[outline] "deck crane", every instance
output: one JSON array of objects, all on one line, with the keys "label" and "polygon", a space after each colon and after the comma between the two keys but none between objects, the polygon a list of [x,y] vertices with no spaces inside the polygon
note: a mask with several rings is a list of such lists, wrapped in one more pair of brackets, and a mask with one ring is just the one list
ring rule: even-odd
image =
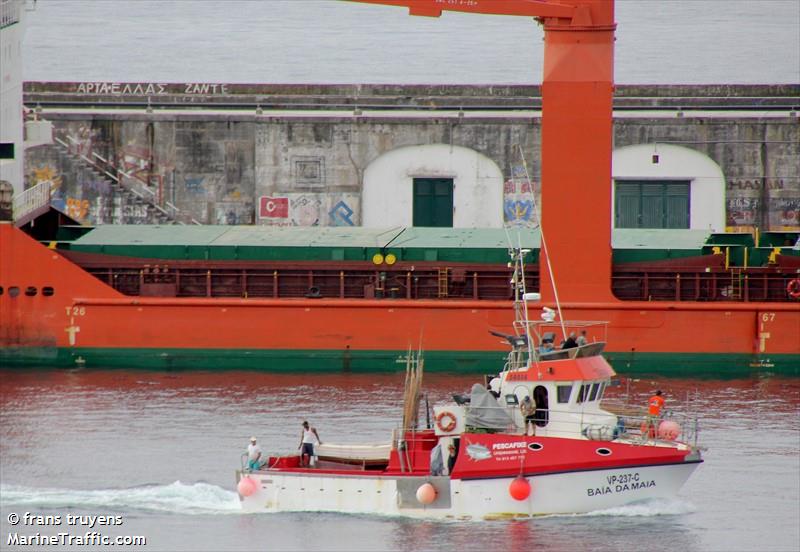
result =
[{"label": "deck crane", "polygon": [[[613,127],[612,121],[614,41],[614,0],[350,0],[365,3],[407,7],[411,15],[439,17],[443,10],[475,13],[534,17],[543,26],[545,47],[542,83],[541,174],[542,229],[546,235],[550,265],[558,282],[558,293],[562,301],[570,303],[617,303],[611,292],[611,170]],[[552,303],[555,299],[551,276],[546,268],[546,256],[542,247],[540,259],[540,286],[543,302]]]}]

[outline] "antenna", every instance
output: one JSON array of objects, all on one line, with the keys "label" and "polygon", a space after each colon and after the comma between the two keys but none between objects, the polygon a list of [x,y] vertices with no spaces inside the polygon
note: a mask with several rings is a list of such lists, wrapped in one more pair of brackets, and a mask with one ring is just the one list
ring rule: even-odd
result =
[{"label": "antenna", "polygon": [[[537,224],[540,230],[541,242],[541,247],[545,254],[547,267],[550,275],[550,280],[552,284],[560,326],[562,330],[563,338],[566,341],[567,334],[564,322],[555,279],[545,237],[545,233],[541,221],[536,213],[537,209],[536,199],[532,188],[530,189],[533,211],[533,216],[537,218]],[[527,164],[522,147],[518,143],[518,147],[526,177],[529,183],[531,182]],[[541,263],[541,255],[540,260]]]}]

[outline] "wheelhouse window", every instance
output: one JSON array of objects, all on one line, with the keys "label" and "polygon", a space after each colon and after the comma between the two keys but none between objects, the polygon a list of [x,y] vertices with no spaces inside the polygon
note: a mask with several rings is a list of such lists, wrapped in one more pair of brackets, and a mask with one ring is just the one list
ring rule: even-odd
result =
[{"label": "wheelhouse window", "polygon": [[557,399],[558,403],[568,403],[571,395],[572,385],[557,385]]},{"label": "wheelhouse window", "polygon": [[591,392],[588,401],[594,401],[597,397],[598,399],[598,392],[600,385],[599,383],[594,383],[591,388]]},{"label": "wheelhouse window", "polygon": [[580,387],[577,399],[577,403],[583,403],[587,398],[591,385],[587,384],[584,384]]}]

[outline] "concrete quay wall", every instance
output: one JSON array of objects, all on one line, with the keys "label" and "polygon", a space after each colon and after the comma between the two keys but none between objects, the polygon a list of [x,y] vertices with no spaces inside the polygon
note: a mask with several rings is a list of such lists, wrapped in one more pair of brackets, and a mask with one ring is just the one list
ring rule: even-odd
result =
[{"label": "concrete quay wall", "polygon": [[[153,222],[153,208],[123,209],[107,174],[117,175],[126,187],[143,190],[148,201],[164,208],[178,221],[213,224],[360,225],[370,205],[364,203],[365,171],[392,152],[405,151],[425,159],[426,148],[437,146],[468,150],[501,178],[501,219],[508,223],[532,223],[532,211],[516,208],[521,195],[539,188],[541,132],[538,86],[219,85],[193,83],[25,83],[25,106],[54,123],[55,133],[64,144],[27,150],[27,186],[50,178],[70,214],[87,223]],[[615,97],[615,151],[626,146],[670,144],[698,152],[718,165],[724,178],[725,225],[731,229],[800,230],[800,86],[719,86],[619,86]],[[404,176],[442,176],[442,168],[411,166]],[[96,170],[76,170],[69,157],[94,161]]]}]

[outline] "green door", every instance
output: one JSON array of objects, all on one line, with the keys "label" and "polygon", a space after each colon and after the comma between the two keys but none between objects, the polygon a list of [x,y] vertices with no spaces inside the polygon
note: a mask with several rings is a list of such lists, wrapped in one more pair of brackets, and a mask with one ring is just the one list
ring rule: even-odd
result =
[{"label": "green door", "polygon": [[413,178],[413,226],[432,227],[453,227],[453,179]]},{"label": "green door", "polygon": [[647,181],[619,180],[615,183],[615,228],[690,228],[690,223],[689,197],[690,191],[689,181]]}]

